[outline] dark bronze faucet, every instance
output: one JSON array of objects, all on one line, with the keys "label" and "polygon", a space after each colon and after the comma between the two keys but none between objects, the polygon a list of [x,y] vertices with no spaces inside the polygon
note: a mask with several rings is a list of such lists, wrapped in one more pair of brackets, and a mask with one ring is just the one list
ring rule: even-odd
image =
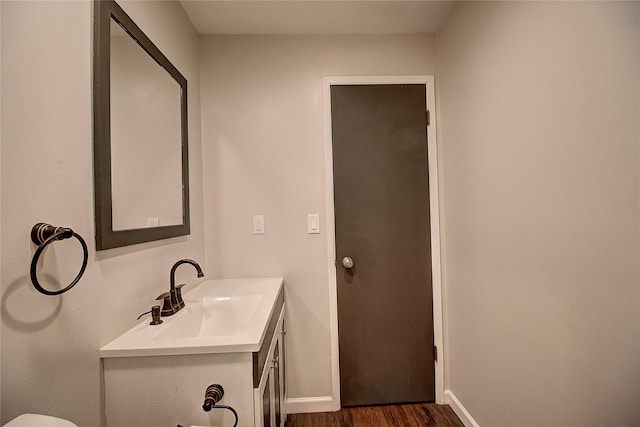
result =
[{"label": "dark bronze faucet", "polygon": [[181,295],[181,288],[186,284],[175,285],[175,273],[178,267],[182,264],[191,264],[197,271],[197,277],[200,278],[204,276],[204,273],[198,263],[190,259],[182,259],[175,263],[171,269],[170,276],[170,291],[162,294],[156,300],[163,300],[163,307],[160,314],[164,317],[170,316],[176,313],[185,306],[184,302]]}]

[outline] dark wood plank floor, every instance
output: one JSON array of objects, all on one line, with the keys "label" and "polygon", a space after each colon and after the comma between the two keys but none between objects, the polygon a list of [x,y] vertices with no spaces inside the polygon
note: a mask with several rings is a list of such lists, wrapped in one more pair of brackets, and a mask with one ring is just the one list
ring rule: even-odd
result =
[{"label": "dark wood plank floor", "polygon": [[337,412],[301,414],[292,414],[288,415],[287,427],[361,427],[465,427],[448,405],[439,405],[432,403],[422,403],[420,404],[410,404],[375,406],[344,408]]}]

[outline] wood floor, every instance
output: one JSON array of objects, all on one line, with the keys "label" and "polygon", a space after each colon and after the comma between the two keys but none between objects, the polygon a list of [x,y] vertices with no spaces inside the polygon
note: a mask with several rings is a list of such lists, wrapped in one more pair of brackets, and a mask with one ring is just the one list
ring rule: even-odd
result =
[{"label": "wood floor", "polygon": [[434,427],[465,427],[448,405],[439,405],[432,403],[422,403],[420,404],[410,404],[375,406],[344,408],[337,412],[301,414],[292,414],[288,415],[287,427],[360,427]]}]

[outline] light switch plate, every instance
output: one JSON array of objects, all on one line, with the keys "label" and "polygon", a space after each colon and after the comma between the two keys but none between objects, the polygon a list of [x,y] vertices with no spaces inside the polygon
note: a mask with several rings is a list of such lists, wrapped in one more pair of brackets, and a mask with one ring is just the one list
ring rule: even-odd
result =
[{"label": "light switch plate", "polygon": [[253,218],[253,234],[265,234],[265,222],[264,215],[254,215]]},{"label": "light switch plate", "polygon": [[308,233],[311,234],[320,234],[319,214],[308,214]]}]

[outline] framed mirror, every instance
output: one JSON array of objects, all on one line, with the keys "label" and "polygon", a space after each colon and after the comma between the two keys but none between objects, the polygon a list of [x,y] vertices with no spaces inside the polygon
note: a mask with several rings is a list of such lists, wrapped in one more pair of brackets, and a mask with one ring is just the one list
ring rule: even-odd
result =
[{"label": "framed mirror", "polygon": [[94,171],[96,250],[102,250],[190,234],[187,118],[187,81],[117,3],[111,0],[95,0],[94,5],[94,117]]}]

